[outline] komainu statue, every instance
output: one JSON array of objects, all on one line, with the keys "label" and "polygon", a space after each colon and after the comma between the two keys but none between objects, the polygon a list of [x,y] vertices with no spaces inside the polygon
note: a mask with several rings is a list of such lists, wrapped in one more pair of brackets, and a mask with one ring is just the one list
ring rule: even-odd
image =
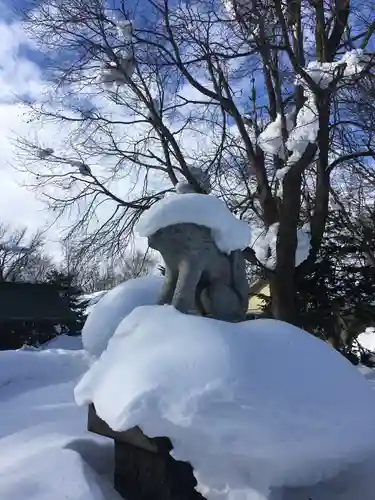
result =
[{"label": "komainu statue", "polygon": [[165,281],[158,304],[171,304],[181,312],[206,316],[225,321],[234,322],[244,320],[248,305],[248,284],[246,279],[244,258],[241,250],[235,250],[228,255],[221,252],[218,248],[212,235],[210,228],[192,223],[177,223],[160,229],[148,236],[150,247],[160,252],[166,264]]}]

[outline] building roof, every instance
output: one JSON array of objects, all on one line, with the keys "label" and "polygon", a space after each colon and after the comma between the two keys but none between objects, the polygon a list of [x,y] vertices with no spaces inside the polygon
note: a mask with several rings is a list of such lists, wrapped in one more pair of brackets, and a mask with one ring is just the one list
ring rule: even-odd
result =
[{"label": "building roof", "polygon": [[259,278],[251,283],[250,282],[249,289],[249,296],[257,295],[260,292],[267,286],[269,286],[269,282],[267,279]]},{"label": "building roof", "polygon": [[49,284],[20,283],[6,282],[0,282],[0,322],[19,320],[28,321],[34,321],[41,320],[59,322],[73,320],[73,313],[70,308],[63,290],[55,285]]}]

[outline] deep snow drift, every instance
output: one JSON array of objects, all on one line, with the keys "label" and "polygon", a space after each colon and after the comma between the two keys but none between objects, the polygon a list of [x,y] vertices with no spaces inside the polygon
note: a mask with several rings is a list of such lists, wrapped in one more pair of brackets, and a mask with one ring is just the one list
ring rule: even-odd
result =
[{"label": "deep snow drift", "polygon": [[122,319],[139,306],[156,304],[163,282],[163,278],[159,276],[145,276],[126,281],[107,292],[96,304],[92,310],[86,321],[82,331],[82,340],[84,348],[93,356],[99,356],[105,349],[111,337]]},{"label": "deep snow drift", "polygon": [[170,306],[138,307],[121,322],[101,357],[91,368],[76,387],[75,396],[79,404],[94,402],[98,413],[114,430],[123,430],[139,424],[148,436],[169,436],[173,441],[175,458],[192,462],[201,492],[210,500],[220,498],[270,498],[272,486],[313,484],[340,471],[352,462],[363,459],[375,449],[375,437],[373,431],[375,400],[372,390],[361,374],[344,358],[325,343],[291,325],[271,320],[260,320],[231,324],[195,316],[183,315]]}]

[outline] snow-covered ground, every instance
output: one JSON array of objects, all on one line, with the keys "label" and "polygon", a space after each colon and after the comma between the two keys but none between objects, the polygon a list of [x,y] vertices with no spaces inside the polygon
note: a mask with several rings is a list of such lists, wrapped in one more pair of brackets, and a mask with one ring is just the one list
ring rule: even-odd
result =
[{"label": "snow-covered ground", "polygon": [[[76,406],[73,396],[74,385],[91,362],[87,354],[79,350],[52,349],[41,351],[10,351],[0,352],[0,499],[6,500],[120,500],[119,496],[112,488],[112,446],[110,441],[90,434],[86,430],[86,410]],[[311,487],[293,488],[284,491],[283,495],[275,490],[272,494],[272,500],[374,500],[375,478],[373,473],[375,461],[369,460],[359,465],[352,466],[334,478]],[[363,370],[370,384],[375,384],[375,372],[368,369]],[[338,422],[343,417],[338,415]],[[272,370],[270,365],[266,370]]]},{"label": "snow-covered ground", "polygon": [[119,496],[111,486],[112,456],[111,443],[89,434],[86,430],[86,408],[78,408],[73,399],[73,389],[79,378],[89,365],[91,358],[82,350],[46,349],[34,350],[0,351],[0,500],[119,500]]},{"label": "snow-covered ground", "polygon": [[49,341],[45,343],[41,346],[41,349],[46,350],[54,349],[77,350],[83,350],[82,341],[82,336],[72,336],[64,334],[60,334],[60,335]]},{"label": "snow-covered ground", "polygon": [[[86,406],[76,406],[73,391],[80,402],[94,400],[100,413],[118,429],[139,423],[147,434],[167,434],[173,439],[175,457],[192,460],[201,490],[208,499],[251,500],[372,500],[375,496],[375,436],[371,428],[375,417],[375,370],[362,367],[358,370],[324,343],[293,327],[269,320],[260,320],[234,325],[198,317],[183,315],[168,306],[154,306],[161,280],[143,278],[118,287],[106,295],[96,306],[90,329],[86,329],[84,342],[94,348],[95,359],[83,349],[81,338],[61,336],[42,348],[0,352],[0,500],[120,500],[112,485],[113,466],[112,441],[86,432]],[[141,292],[149,285],[148,295]],[[102,328],[110,320],[111,328]]]}]

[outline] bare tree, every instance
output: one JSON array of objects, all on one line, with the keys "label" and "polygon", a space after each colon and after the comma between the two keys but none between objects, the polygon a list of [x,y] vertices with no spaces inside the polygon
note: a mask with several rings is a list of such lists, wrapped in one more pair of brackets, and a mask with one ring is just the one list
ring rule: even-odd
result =
[{"label": "bare tree", "polygon": [[48,277],[52,271],[56,269],[56,264],[49,255],[40,251],[31,254],[25,266],[21,269],[19,274],[17,280],[32,283],[42,283],[47,281]]},{"label": "bare tree", "polygon": [[18,281],[39,282],[44,280],[47,274],[53,266],[52,260],[43,253],[43,242],[41,234],[38,232],[28,237],[26,228],[20,229],[13,229],[6,225],[0,223],[0,281]]},{"label": "bare tree", "polygon": [[151,273],[156,266],[157,262],[153,255],[149,251],[145,254],[139,250],[136,251],[125,258],[126,259],[121,258],[117,263],[116,267],[118,276],[121,281],[125,281],[131,279],[151,274]]},{"label": "bare tree", "polygon": [[73,284],[86,292],[92,292],[110,289],[124,281],[146,275],[151,273],[156,265],[156,260],[153,254],[148,250],[145,254],[139,250],[125,253],[123,252],[115,258],[112,256],[103,257],[102,255],[94,256],[91,253],[83,252],[79,241],[67,240],[63,243],[63,257],[59,267],[64,272],[73,276]]},{"label": "bare tree", "polygon": [[152,257],[139,251],[137,251],[134,255],[130,255],[117,261],[108,261],[95,268],[98,272],[91,272],[93,271],[90,267],[83,272],[84,276],[86,277],[84,290],[89,292],[104,290],[108,290],[116,286],[125,281],[147,275],[151,273],[156,264]]},{"label": "bare tree", "polygon": [[[127,11],[124,6],[109,10],[103,0],[49,0],[26,14],[27,30],[47,53],[55,86],[44,104],[30,106],[35,120],[55,120],[69,127],[68,138],[64,140],[64,151],[70,150],[70,156],[22,139],[19,143],[27,171],[34,175],[35,187],[41,190],[58,217],[76,210],[81,218],[71,229],[71,234],[80,235],[82,248],[117,252],[124,248],[141,213],[175,187],[181,179],[187,179],[200,193],[206,190],[194,175],[193,167],[198,167],[210,177],[214,194],[222,198],[233,212],[256,225],[263,231],[263,251],[273,254],[273,260],[249,247],[245,251],[246,258],[262,266],[271,283],[273,315],[277,318],[296,324],[294,280],[296,269],[296,251],[302,226],[308,222],[309,256],[297,269],[302,274],[315,259],[324,234],[331,190],[341,191],[343,177],[352,175],[362,167],[367,176],[371,174],[367,159],[374,157],[375,145],[373,128],[359,106],[373,79],[373,57],[366,49],[375,30],[371,16],[375,5],[369,0],[360,12],[351,8],[349,0],[302,0],[283,2],[268,0],[202,0],[188,3],[177,0],[143,0],[134,11]],[[105,205],[110,209],[93,226],[93,220]],[[277,236],[275,248],[266,244],[271,233]],[[59,106],[53,106],[53,93],[58,99]]]}]

